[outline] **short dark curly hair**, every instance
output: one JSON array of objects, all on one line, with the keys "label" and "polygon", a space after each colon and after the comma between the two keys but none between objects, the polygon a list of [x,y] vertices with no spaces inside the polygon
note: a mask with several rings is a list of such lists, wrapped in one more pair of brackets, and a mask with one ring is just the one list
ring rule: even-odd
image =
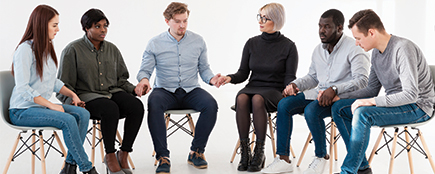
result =
[{"label": "short dark curly hair", "polygon": [[339,25],[343,26],[344,24],[344,16],[341,11],[340,11],[336,9],[330,9],[326,11],[321,15],[321,18],[327,18],[332,17],[333,21],[336,26],[341,26]]},{"label": "short dark curly hair", "polygon": [[163,14],[165,18],[165,19],[169,20],[173,18],[174,15],[178,14],[182,14],[186,12],[189,16],[190,12],[187,7],[188,7],[188,5],[183,3],[177,2],[171,2],[173,3],[169,4]]},{"label": "short dark curly hair", "polygon": [[382,32],[382,31],[386,31],[385,30],[384,26],[379,16],[371,9],[365,9],[367,10],[362,10],[354,14],[352,18],[349,21],[349,26],[348,24],[349,29],[356,25],[359,31],[365,35],[363,36],[367,36],[368,32],[368,30],[373,28],[378,30]]},{"label": "short dark curly hair", "polygon": [[95,24],[104,19],[106,20],[108,25],[109,25],[109,21],[105,15],[102,11],[98,9],[93,8],[91,9],[90,9],[86,12],[83,15],[81,19],[82,30],[86,32],[86,28],[87,29],[91,28],[93,24]]}]

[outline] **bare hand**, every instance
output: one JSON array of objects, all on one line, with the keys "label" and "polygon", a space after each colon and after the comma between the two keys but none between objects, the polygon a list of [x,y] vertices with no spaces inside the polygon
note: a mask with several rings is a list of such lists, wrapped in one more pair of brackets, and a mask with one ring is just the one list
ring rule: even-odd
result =
[{"label": "bare hand", "polygon": [[230,83],[231,79],[231,77],[227,76],[221,76],[220,78],[219,76],[218,83],[223,86],[224,85],[228,83]]},{"label": "bare hand", "polygon": [[299,91],[299,89],[298,89],[296,84],[294,83],[289,83],[291,84],[287,85],[285,89],[283,90],[282,94],[285,98],[286,97],[291,95],[296,96]]},{"label": "bare hand", "polygon": [[218,89],[222,84],[219,80],[221,76],[221,74],[219,73],[217,74],[213,77],[210,79],[210,84],[211,84],[217,87]]},{"label": "bare hand", "polygon": [[334,90],[330,87],[331,88],[327,88],[325,91],[319,92],[318,101],[319,101],[319,105],[323,107],[330,106],[332,104],[333,100],[336,95]]},{"label": "bare hand", "polygon": [[139,97],[144,95],[148,93],[151,89],[149,82],[149,80],[145,78],[141,80],[139,84],[138,83],[134,90],[137,96],[139,96]]},{"label": "bare hand", "polygon": [[84,108],[85,106],[85,102],[80,100],[80,98],[76,96],[74,97],[73,98],[71,102],[72,105],[78,106]]},{"label": "bare hand", "polygon": [[55,111],[64,112],[65,112],[63,107],[61,105],[53,104],[48,108]]},{"label": "bare hand", "polygon": [[371,99],[359,99],[354,102],[351,106],[352,115],[353,113],[354,115],[354,112],[358,107],[363,106],[375,106],[376,104],[375,99],[373,98],[369,98]]}]

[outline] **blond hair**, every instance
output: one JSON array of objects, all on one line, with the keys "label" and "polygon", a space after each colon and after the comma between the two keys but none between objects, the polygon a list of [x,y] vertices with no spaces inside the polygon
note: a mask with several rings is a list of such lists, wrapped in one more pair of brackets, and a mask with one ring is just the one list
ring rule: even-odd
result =
[{"label": "blond hair", "polygon": [[285,22],[285,12],[284,8],[281,4],[277,3],[270,3],[265,5],[259,9],[259,12],[261,12],[261,10],[264,10],[265,14],[264,15],[269,18],[274,22],[274,29],[275,31],[279,31],[283,26]]}]

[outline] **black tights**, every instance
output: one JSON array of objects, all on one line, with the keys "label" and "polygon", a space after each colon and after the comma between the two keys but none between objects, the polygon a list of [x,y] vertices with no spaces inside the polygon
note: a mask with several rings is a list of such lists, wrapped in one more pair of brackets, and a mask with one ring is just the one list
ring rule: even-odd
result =
[{"label": "black tights", "polygon": [[264,99],[261,95],[255,94],[256,95],[238,94],[236,101],[236,120],[239,134],[239,138],[242,139],[248,138],[249,134],[251,120],[250,115],[252,109],[253,120],[255,132],[256,132],[257,140],[265,140],[266,133],[267,127],[267,111],[265,105]]},{"label": "black tights", "polygon": [[112,153],[116,151],[115,146],[115,138],[118,125],[119,118],[125,118],[124,127],[124,133],[122,147],[120,148],[122,151],[131,152],[133,144],[135,140],[143,119],[144,115],[144,107],[141,101],[132,95],[125,92],[118,92],[113,94],[111,99],[105,98],[98,98],[87,102],[85,107],[89,111],[91,115],[91,119],[101,119],[101,128],[105,150],[106,153]]}]

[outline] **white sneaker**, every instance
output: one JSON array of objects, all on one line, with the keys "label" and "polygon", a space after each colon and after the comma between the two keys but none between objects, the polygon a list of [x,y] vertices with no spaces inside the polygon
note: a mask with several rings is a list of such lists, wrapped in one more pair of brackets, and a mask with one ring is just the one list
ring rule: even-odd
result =
[{"label": "white sneaker", "polygon": [[288,163],[284,160],[279,159],[279,157],[276,157],[272,163],[270,164],[265,168],[260,171],[263,173],[284,173],[291,172],[293,171],[293,167],[292,165]]},{"label": "white sneaker", "polygon": [[309,165],[308,169],[303,172],[303,174],[321,174],[323,173],[326,162],[326,158],[325,160],[322,156],[322,158],[315,157],[311,164]]}]

